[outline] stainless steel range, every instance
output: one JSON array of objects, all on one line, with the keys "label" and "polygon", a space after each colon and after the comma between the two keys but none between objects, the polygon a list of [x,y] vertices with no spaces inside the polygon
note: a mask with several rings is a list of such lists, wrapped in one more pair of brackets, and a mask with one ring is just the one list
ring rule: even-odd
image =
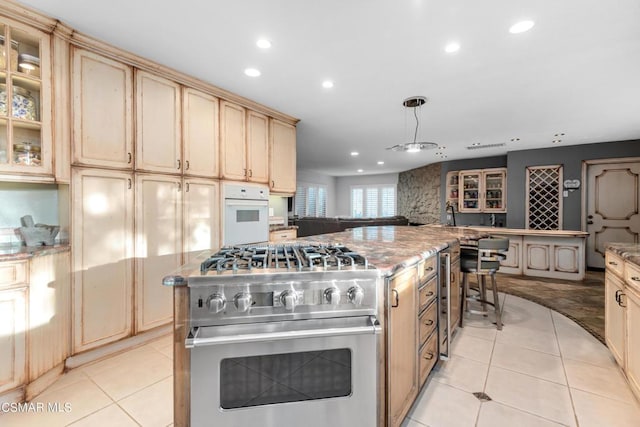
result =
[{"label": "stainless steel range", "polygon": [[369,266],[366,259],[343,246],[300,245],[291,246],[241,246],[224,248],[204,261],[199,274],[188,277],[191,330],[185,344],[191,351],[191,425],[196,426],[212,425],[241,426],[258,423],[263,426],[372,426],[377,424],[377,387],[378,341],[381,329],[377,320],[378,292],[382,282],[376,269]]}]

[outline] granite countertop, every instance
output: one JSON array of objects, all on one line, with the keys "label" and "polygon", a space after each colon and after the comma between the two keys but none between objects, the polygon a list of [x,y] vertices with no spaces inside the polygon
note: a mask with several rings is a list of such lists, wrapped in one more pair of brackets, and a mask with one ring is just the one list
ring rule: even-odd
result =
[{"label": "granite countertop", "polygon": [[610,243],[606,245],[606,249],[610,250],[627,261],[632,263],[638,267],[640,267],[640,244],[634,243]]},{"label": "granite countertop", "polygon": [[0,262],[6,261],[25,260],[33,257],[53,254],[70,250],[70,246],[67,242],[49,246],[26,246],[19,244],[0,244]]},{"label": "granite countertop", "polygon": [[560,237],[581,237],[586,238],[589,234],[588,232],[569,230],[541,230],[523,229],[485,226],[474,226],[476,225],[452,227],[446,225],[432,224],[427,227],[439,228],[468,229],[473,229],[486,232],[490,234],[517,235],[537,236]]},{"label": "granite countertop", "polygon": [[304,240],[313,243],[339,243],[367,258],[370,265],[374,266],[380,270],[384,276],[391,275],[403,268],[414,264],[461,240],[477,239],[487,234],[470,228],[455,227],[448,227],[436,228],[425,226],[371,226],[352,229],[336,233],[305,237]]},{"label": "granite countertop", "polygon": [[269,226],[269,230],[270,232],[288,230],[297,230],[299,227],[296,225],[286,225],[278,224],[274,224]]}]

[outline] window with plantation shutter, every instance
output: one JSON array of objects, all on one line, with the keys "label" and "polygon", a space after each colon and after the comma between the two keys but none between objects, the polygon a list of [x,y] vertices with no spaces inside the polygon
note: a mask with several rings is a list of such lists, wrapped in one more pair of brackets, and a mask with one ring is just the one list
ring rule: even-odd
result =
[{"label": "window with plantation shutter", "polygon": [[396,216],[396,189],[395,185],[371,185],[367,186],[351,186],[351,217],[375,217]]},{"label": "window with plantation shutter", "polygon": [[294,214],[300,217],[309,216],[318,217],[322,217],[326,216],[326,204],[327,200],[326,193],[326,187],[321,185],[299,183],[294,197],[295,203],[295,210]]}]

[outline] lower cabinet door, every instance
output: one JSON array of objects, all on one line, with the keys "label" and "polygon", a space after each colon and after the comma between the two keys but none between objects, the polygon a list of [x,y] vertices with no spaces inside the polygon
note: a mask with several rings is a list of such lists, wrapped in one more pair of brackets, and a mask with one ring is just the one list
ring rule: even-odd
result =
[{"label": "lower cabinet door", "polygon": [[0,392],[8,391],[21,385],[25,382],[26,367],[25,362],[25,354],[26,350],[25,343],[26,315],[26,288],[19,288],[0,291]]},{"label": "lower cabinet door", "polygon": [[627,309],[627,335],[626,358],[626,371],[629,382],[633,391],[638,399],[640,399],[640,293],[627,286],[626,291],[626,295],[623,299],[623,305],[626,301]]},{"label": "lower cabinet door", "polygon": [[159,175],[138,175],[136,179],[136,287],[135,299],[136,303],[135,332],[141,332],[171,322],[173,318],[173,289],[162,285],[162,279],[180,266],[182,262],[182,177]]},{"label": "lower cabinet door", "polygon": [[420,350],[419,357],[419,364],[420,386],[424,384],[428,376],[438,359],[438,348],[437,331],[434,330],[428,340],[423,345]]},{"label": "lower cabinet door", "polygon": [[605,339],[606,343],[619,365],[625,367],[625,354],[624,345],[626,329],[625,309],[621,306],[625,303],[618,303],[627,299],[623,294],[624,290],[624,285],[607,270],[605,278]]}]

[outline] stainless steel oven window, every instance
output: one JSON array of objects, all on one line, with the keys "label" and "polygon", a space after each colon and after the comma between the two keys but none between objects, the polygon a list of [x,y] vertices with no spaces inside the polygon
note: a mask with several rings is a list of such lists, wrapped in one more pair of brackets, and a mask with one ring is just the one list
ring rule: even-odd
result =
[{"label": "stainless steel oven window", "polygon": [[246,408],[255,406],[349,396],[352,395],[351,350],[347,348],[327,350],[253,356],[223,359],[220,364],[220,405],[222,409]]}]

